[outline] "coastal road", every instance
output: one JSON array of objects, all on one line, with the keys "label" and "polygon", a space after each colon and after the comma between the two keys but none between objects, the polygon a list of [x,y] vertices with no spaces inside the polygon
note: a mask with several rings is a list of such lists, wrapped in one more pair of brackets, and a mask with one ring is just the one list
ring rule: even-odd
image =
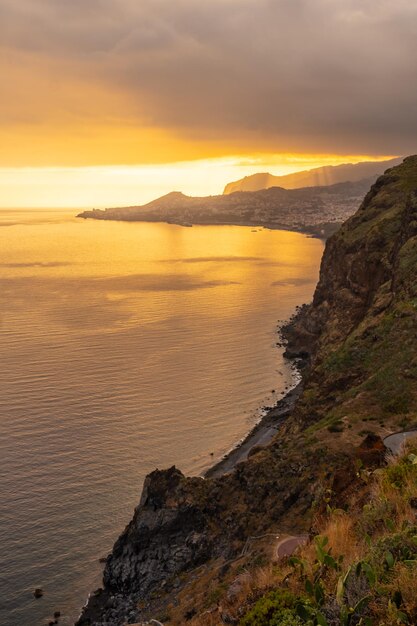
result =
[{"label": "coastal road", "polygon": [[417,437],[417,430],[413,430],[409,431],[403,431],[389,435],[382,441],[386,447],[391,453],[395,455],[400,453],[405,442],[409,439],[413,437]]},{"label": "coastal road", "polygon": [[275,547],[275,554],[278,559],[291,556],[295,552],[298,547],[306,545],[309,539],[309,535],[302,535],[298,536],[288,536],[280,539]]}]

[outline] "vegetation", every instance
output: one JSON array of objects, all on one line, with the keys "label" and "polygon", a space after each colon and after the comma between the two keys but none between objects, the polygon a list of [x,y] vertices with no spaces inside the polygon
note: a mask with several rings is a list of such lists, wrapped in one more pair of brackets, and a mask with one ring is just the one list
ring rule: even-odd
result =
[{"label": "vegetation", "polygon": [[256,603],[253,608],[249,610],[245,616],[241,621],[242,626],[262,626],[265,624],[272,626],[282,626],[303,624],[301,617],[297,615],[296,606],[300,601],[291,593],[287,591],[274,590],[261,597]]},{"label": "vegetation", "polygon": [[[321,535],[316,536],[311,546],[298,556],[289,559],[294,570],[286,581],[287,585],[302,596],[304,590],[309,593],[311,605],[306,612],[304,605],[298,605],[298,614],[305,620],[301,623],[324,626],[373,625],[415,624],[417,619],[417,600],[412,591],[417,571],[417,531],[415,508],[417,493],[417,444],[403,456],[383,469],[376,470],[372,476],[372,498],[359,512],[354,509],[350,512],[331,511],[324,523]],[[258,626],[267,626],[274,623],[264,620]]]},{"label": "vegetation", "polygon": [[[414,590],[417,573],[417,529],[416,518],[417,496],[417,439],[410,443],[402,456],[390,460],[384,468],[358,471],[358,491],[362,482],[367,482],[369,496],[359,509],[355,498],[346,510],[327,508],[327,513],[316,521],[319,531],[309,543],[293,556],[262,568],[253,568],[246,577],[247,583],[237,597],[228,601],[226,589],[218,602],[229,623],[245,626],[388,626],[412,625],[417,623],[417,595]],[[217,614],[194,619],[193,624],[225,624]]]},{"label": "vegetation", "polygon": [[337,432],[334,426],[342,420],[353,427],[353,436],[363,429],[363,421],[375,415],[380,426],[398,429],[399,423],[410,424],[414,422],[417,411],[417,361],[415,343],[417,322],[417,157],[409,157],[402,165],[387,172],[371,189],[357,213],[345,223],[337,234],[329,241],[323,261],[322,275],[315,297],[316,302],[304,315],[307,330],[311,330],[313,320],[318,319],[319,349],[314,362],[314,376],[307,382],[299,412],[303,420],[310,423],[311,433],[326,427],[331,432]]},{"label": "vegetation", "polygon": [[[200,626],[238,625],[243,626],[393,626],[417,624],[417,595],[414,590],[417,573],[417,441],[403,455],[384,464],[384,446],[379,436],[417,426],[417,164],[417,157],[410,157],[400,166],[385,173],[370,190],[358,212],[328,241],[313,304],[302,308],[288,331],[289,354],[311,354],[303,393],[279,438],[237,470],[239,498],[224,533],[228,533],[236,516],[241,522],[238,538],[267,533],[283,526],[294,534],[310,529],[311,541],[291,557],[277,561],[273,538],[257,546],[270,558],[262,563],[253,555],[233,560],[226,568],[209,566],[172,609],[171,624],[182,624],[185,613],[181,607],[191,601],[197,609],[191,623]],[[298,515],[291,508],[292,503],[299,504]]]}]

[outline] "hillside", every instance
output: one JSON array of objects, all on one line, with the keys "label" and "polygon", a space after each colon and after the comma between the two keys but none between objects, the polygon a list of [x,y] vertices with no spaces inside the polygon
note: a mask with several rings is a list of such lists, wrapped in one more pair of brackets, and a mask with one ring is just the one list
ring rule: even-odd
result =
[{"label": "hillside", "polygon": [[88,211],[81,213],[78,217],[105,220],[167,222],[181,225],[204,224],[225,224],[263,226],[273,228],[294,230],[320,236],[326,236],[335,231],[340,224],[354,212],[371,184],[367,179],[354,183],[342,183],[326,187],[307,188],[294,190],[288,190],[278,187],[251,193],[238,192],[226,196],[190,197],[178,192],[173,192],[142,206],[137,206]]},{"label": "hillside", "polygon": [[327,166],[321,167],[286,175],[276,176],[266,173],[260,173],[251,175],[237,181],[227,184],[224,190],[224,194],[229,194],[239,191],[255,191],[272,187],[279,186],[288,189],[293,189],[305,187],[326,186],[349,181],[353,182],[371,178],[375,179],[387,169],[401,163],[402,157],[381,162],[366,162],[355,164],[344,164],[336,166]]},{"label": "hillside", "polygon": [[293,343],[301,352],[306,351],[313,355],[313,368],[297,411],[303,423],[324,418],[328,423],[342,419],[348,410],[351,419],[360,421],[374,414],[381,416],[402,415],[402,424],[417,411],[417,399],[414,388],[417,363],[416,347],[412,337],[416,327],[417,291],[417,158],[409,157],[402,165],[390,170],[374,184],[360,208],[327,243],[318,284],[312,305],[304,310],[292,328]]},{"label": "hillside", "polygon": [[[417,155],[385,173],[372,187],[356,214],[327,242],[313,303],[301,309],[290,325],[283,329],[288,357],[304,359],[304,391],[269,447],[253,449],[249,459],[237,465],[234,471],[216,478],[187,478],[176,468],[150,473],[145,482],[141,502],[106,562],[103,589],[93,596],[78,626],[91,624],[115,626],[154,618],[174,625],[188,623],[197,625],[238,624],[245,626],[357,626],[388,626],[417,623],[417,606],[413,590],[417,567],[415,508],[417,504],[417,448],[412,446],[405,456],[387,466],[382,437],[400,430],[417,428]],[[308,543],[297,559],[289,560],[280,551],[282,537],[288,536]]]}]

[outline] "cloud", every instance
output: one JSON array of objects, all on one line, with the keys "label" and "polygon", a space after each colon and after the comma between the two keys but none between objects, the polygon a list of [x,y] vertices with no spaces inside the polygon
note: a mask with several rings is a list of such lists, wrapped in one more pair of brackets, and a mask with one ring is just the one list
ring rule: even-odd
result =
[{"label": "cloud", "polygon": [[[49,119],[92,120],[97,124],[163,128],[191,141],[226,140],[249,148],[279,151],[337,151],[347,153],[406,153],[415,150],[417,94],[417,4],[412,0],[286,0],[212,0],[208,3],[198,3],[193,0],[42,0],[3,0],[0,9],[0,40],[10,71],[0,109],[1,123],[48,123]],[[31,73],[30,87],[35,97],[25,99],[25,72]],[[36,92],[35,83],[43,88]]]}]

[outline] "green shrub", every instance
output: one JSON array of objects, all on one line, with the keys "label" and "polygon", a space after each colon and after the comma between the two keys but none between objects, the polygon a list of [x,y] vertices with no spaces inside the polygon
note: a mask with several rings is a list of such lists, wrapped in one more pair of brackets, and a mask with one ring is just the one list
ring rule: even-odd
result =
[{"label": "green shrub", "polygon": [[387,522],[392,519],[394,512],[394,507],[390,501],[383,497],[378,497],[371,503],[364,505],[362,512],[362,514],[358,520],[358,534],[361,536],[372,535],[377,531],[384,530],[387,526]]},{"label": "green shrub", "polygon": [[378,540],[375,545],[372,552],[372,557],[375,563],[380,563],[384,564],[385,569],[391,569],[395,562],[413,562],[417,557],[417,526],[410,526],[404,529],[400,532],[384,537]]},{"label": "green shrub", "polygon": [[411,455],[400,462],[386,468],[385,477],[386,482],[391,486],[396,488],[402,495],[406,495],[406,491],[410,484],[417,484],[417,464],[414,464],[410,461]]},{"label": "green shrub", "polygon": [[241,626],[297,626],[304,623],[295,611],[296,599],[294,595],[286,591],[276,590],[268,593],[259,599],[248,613],[244,616],[240,622]]}]

